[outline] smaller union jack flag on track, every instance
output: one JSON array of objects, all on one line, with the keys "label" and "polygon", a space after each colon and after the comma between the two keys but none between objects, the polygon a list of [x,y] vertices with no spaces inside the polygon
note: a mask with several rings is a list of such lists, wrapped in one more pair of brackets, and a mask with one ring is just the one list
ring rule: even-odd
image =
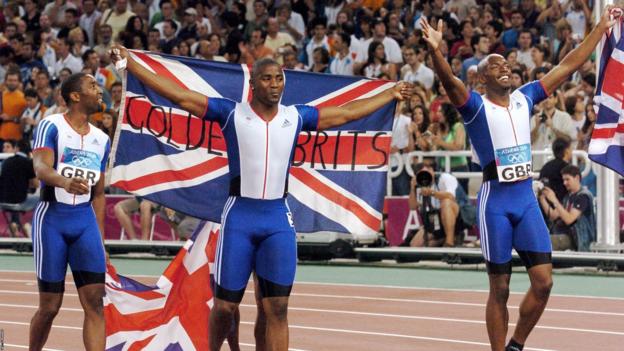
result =
[{"label": "smaller union jack flag on track", "polygon": [[113,267],[109,265],[106,277],[106,291],[104,312],[106,321],[106,351],[145,351],[208,350],[208,320],[213,297],[210,288],[209,263],[214,261],[214,249],[220,225],[209,222],[203,222],[173,260],[155,285],[149,286],[118,274]]},{"label": "smaller union jack flag on track", "polygon": [[[225,143],[218,124],[196,118],[147,88],[130,73],[126,73],[124,95],[114,148],[110,184],[192,216],[219,223],[222,208],[228,195],[229,183]],[[393,101],[367,117],[330,130],[310,133],[305,131],[299,136],[288,185],[289,203],[298,232],[334,231],[361,234],[376,233],[380,227],[383,198],[385,191],[387,165],[395,103]],[[250,71],[248,66],[132,51],[134,59],[149,70],[174,81],[183,89],[191,89],[211,97],[222,97],[237,101],[249,101],[252,95],[249,86]],[[340,105],[376,94],[392,86],[391,82],[330,75],[316,74],[286,70],[285,75],[285,88],[282,100],[283,105],[304,104],[320,107]]]}]

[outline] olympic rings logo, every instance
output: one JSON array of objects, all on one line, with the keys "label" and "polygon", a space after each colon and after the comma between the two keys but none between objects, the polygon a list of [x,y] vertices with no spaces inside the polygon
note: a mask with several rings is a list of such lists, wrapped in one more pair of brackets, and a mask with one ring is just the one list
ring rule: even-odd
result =
[{"label": "olympic rings logo", "polygon": [[78,167],[86,167],[90,165],[92,161],[91,160],[87,158],[83,158],[78,156],[73,156],[71,162],[72,164]]},{"label": "olympic rings logo", "polygon": [[518,163],[526,162],[527,161],[524,154],[510,154],[512,155],[508,155],[507,158],[510,162],[515,164]]}]

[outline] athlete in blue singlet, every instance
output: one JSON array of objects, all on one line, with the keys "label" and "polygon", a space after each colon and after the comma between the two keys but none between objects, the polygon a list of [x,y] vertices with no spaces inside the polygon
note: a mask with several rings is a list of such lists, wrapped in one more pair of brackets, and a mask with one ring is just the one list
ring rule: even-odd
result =
[{"label": "athlete in blue singlet", "polygon": [[[530,332],[539,319],[546,305],[552,286],[551,246],[549,234],[536,199],[532,191],[530,135],[529,123],[533,107],[549,95],[589,58],[605,31],[614,24],[609,15],[608,7],[600,22],[582,43],[539,81],[528,83],[511,93],[511,66],[502,56],[494,54],[487,56],[478,66],[479,79],[486,87],[486,93],[482,95],[468,91],[462,82],[453,75],[451,68],[439,49],[442,39],[442,20],[434,30],[425,20],[421,20],[424,35],[433,58],[434,68],[445,88],[452,103],[457,106],[463,117],[466,129],[483,169],[483,182],[478,199],[478,211],[482,250],[488,269],[490,285],[490,293],[486,310],[486,322],[492,350],[497,351],[508,350],[521,351]],[[531,286],[520,306],[520,315],[512,338],[505,347],[508,324],[507,303],[511,270],[511,252],[513,246],[526,265],[530,278]]]},{"label": "athlete in blue singlet", "polygon": [[88,116],[98,111],[101,105],[102,92],[93,76],[79,73],[69,77],[62,85],[61,94],[69,109],[67,113],[48,116],[39,123],[34,136],[34,167],[37,177],[42,182],[41,199],[35,210],[33,218],[33,249],[40,296],[39,307],[30,324],[30,350],[41,350],[48,336],[53,320],[61,306],[65,285],[66,268],[69,263],[85,314],[83,329],[85,350],[105,350],[105,333],[103,311],[103,303],[106,262],[103,240],[103,233],[105,213],[104,184],[104,174],[110,149],[110,140],[106,134],[88,122]]},{"label": "athlete in blue singlet", "polygon": [[393,100],[409,96],[412,87],[402,82],[372,97],[351,102],[339,107],[318,108],[304,105],[286,106],[280,104],[284,85],[284,74],[278,63],[269,59],[258,60],[252,69],[250,83],[253,94],[252,102],[237,103],[228,99],[210,98],[198,92],[182,89],[168,78],[156,75],[128,55],[124,47],[114,47],[113,60],[127,59],[127,69],[148,87],[194,115],[218,122],[223,132],[227,147],[230,182],[230,196],[226,203],[222,217],[222,233],[219,239],[216,258],[216,276],[215,303],[210,315],[211,323],[210,340],[211,350],[219,350],[230,328],[232,315],[242,298],[252,270],[256,271],[267,321],[266,344],[268,349],[278,351],[288,349],[287,305],[295,274],[297,256],[294,225],[286,200],[288,176],[299,132],[303,130],[320,130],[343,124],[368,115]]}]

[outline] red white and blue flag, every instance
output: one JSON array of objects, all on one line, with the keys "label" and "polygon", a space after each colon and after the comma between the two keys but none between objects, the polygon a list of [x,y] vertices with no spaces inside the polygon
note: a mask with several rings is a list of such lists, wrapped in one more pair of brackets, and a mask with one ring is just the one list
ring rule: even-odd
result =
[{"label": "red white and blue flag", "polygon": [[[223,206],[228,195],[229,183],[225,143],[218,124],[193,117],[139,82],[132,74],[126,73],[125,92],[117,133],[110,184],[194,217],[219,222]],[[395,103],[389,103],[371,115],[331,130],[319,132],[303,132],[299,137],[288,185],[289,195],[288,200],[298,232],[333,231],[366,234],[377,232],[380,226],[383,199],[385,192],[387,164],[391,138],[392,121]],[[132,51],[135,60],[151,71],[174,80],[183,89],[191,89],[211,97],[222,97],[237,101],[249,101],[252,95],[249,86],[250,71],[248,66]],[[316,74],[286,70],[285,75],[285,88],[281,104],[306,104],[319,107],[345,104],[350,101],[371,96],[392,86],[391,82],[350,77]]]},{"label": "red white and blue flag", "polygon": [[211,222],[202,222],[194,233],[170,264],[155,285],[145,285],[134,280],[117,274],[112,266],[108,266],[106,278],[106,295],[104,299],[104,311],[106,323],[106,351],[147,351],[208,350],[209,312],[213,302],[213,298],[210,286],[209,266],[214,260],[214,252],[219,225]]},{"label": "red white and blue flag", "polygon": [[605,34],[602,43],[602,51],[599,66],[599,73],[596,94],[594,99],[597,110],[597,118],[588,149],[588,153],[591,160],[611,169],[624,176],[624,53],[624,39],[622,35],[624,24],[621,19],[611,31]]}]

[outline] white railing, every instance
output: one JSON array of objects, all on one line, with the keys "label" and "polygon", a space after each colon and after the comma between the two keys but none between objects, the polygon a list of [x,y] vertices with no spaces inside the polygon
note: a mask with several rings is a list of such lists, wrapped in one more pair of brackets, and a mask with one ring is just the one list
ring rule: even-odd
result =
[{"label": "white railing", "polygon": [[[395,164],[396,168],[389,168],[387,182],[387,192],[388,196],[392,195],[392,178],[397,177],[403,170],[405,165],[409,165],[423,161],[423,158],[428,157],[445,158],[445,168],[442,172],[453,174],[456,178],[463,179],[482,179],[482,172],[478,171],[472,172],[451,172],[450,168],[451,166],[450,157],[473,157],[471,150],[463,150],[459,151],[413,151],[409,153],[400,155],[395,153],[390,156],[394,161],[390,164]],[[582,177],[586,177],[592,168],[594,168],[594,173],[598,173],[596,167],[601,167],[591,162],[586,151],[578,150],[573,150],[572,164],[578,165],[581,158],[588,167],[584,167],[581,171]],[[546,156],[544,160],[545,162],[553,158],[552,150],[548,149],[542,150],[532,150],[531,155],[539,157]],[[410,177],[414,176],[412,167],[406,167],[405,169]],[[533,172],[533,178],[539,178],[539,172]]]}]

